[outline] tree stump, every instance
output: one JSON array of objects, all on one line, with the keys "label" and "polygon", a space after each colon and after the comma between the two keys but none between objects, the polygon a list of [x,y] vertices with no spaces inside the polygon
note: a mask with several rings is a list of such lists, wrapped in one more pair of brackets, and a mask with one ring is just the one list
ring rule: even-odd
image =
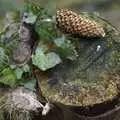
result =
[{"label": "tree stump", "polygon": [[120,49],[119,51],[120,45],[120,36],[119,32],[116,28],[100,17],[93,14],[81,13],[84,16],[90,19],[93,19],[104,26],[105,33],[105,37],[87,38],[74,38],[68,37],[75,45],[78,55],[77,59],[73,61],[67,60],[63,61],[63,62],[55,67],[50,69],[46,72],[42,72],[38,70],[36,75],[38,79],[40,89],[42,94],[45,98],[53,103],[59,104],[57,105],[60,106],[59,103],[62,104],[70,109],[81,116],[80,117],[79,119],[84,120],[97,120],[102,119],[117,120],[119,119],[115,117],[118,112],[118,115],[120,111],[119,102],[119,98],[120,92],[119,94],[120,86],[119,88],[120,82]]}]

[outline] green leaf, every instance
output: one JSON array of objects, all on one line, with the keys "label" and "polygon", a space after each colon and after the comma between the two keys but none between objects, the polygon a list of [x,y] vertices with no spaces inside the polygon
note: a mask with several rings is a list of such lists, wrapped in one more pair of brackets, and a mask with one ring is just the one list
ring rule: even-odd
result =
[{"label": "green leaf", "polygon": [[14,71],[17,78],[17,79],[21,79],[24,72],[25,73],[30,71],[30,70],[29,66],[27,64],[21,67],[17,67]]},{"label": "green leaf", "polygon": [[57,33],[54,27],[55,25],[53,23],[49,22],[45,23],[47,22],[39,21],[41,22],[36,23],[36,30],[38,33],[39,39],[42,40],[47,40],[45,41],[49,40],[47,41],[52,41],[56,38],[57,34]]},{"label": "green leaf", "polygon": [[28,64],[25,64],[22,68],[24,72],[29,72],[30,70],[30,68]]},{"label": "green leaf", "polygon": [[34,23],[36,22],[37,16],[35,15],[31,12],[27,13],[23,13],[26,15],[24,16],[27,16],[27,18],[25,17],[23,20],[27,23],[35,24]]},{"label": "green leaf", "polygon": [[14,87],[16,84],[17,80],[15,75],[13,71],[13,70],[8,67],[9,68],[5,68],[0,74],[0,83],[7,85],[11,87]]},{"label": "green leaf", "polygon": [[34,79],[32,80],[31,80],[27,82],[24,84],[24,88],[29,89],[27,90],[35,91],[36,80]]},{"label": "green leaf", "polygon": [[52,68],[58,64],[61,63],[61,59],[60,58],[56,53],[52,52],[45,54],[42,48],[37,48],[35,52],[35,55],[32,56],[32,63],[40,69],[40,70],[45,71],[50,68]]},{"label": "green leaf", "polygon": [[56,44],[58,52],[64,57],[70,59],[71,60],[75,60],[78,55],[77,56],[77,51],[75,50],[75,46],[70,40],[66,39],[64,38],[66,37],[61,37],[54,40],[55,45]]},{"label": "green leaf", "polygon": [[22,78],[22,74],[25,72],[20,68],[16,68],[18,69],[15,69],[15,74],[17,78],[17,79],[21,79]]}]

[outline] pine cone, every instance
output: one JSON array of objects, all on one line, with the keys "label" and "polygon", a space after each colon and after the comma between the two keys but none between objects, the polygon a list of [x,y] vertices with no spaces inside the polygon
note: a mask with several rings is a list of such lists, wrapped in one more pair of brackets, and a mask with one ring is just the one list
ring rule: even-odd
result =
[{"label": "pine cone", "polygon": [[74,35],[77,36],[75,35],[82,37],[80,36],[87,37],[103,37],[105,36],[105,32],[104,31],[103,26],[94,21],[90,20],[89,19],[84,17],[85,16],[81,16],[81,15],[69,10],[65,9],[59,9],[56,14],[56,24],[57,26],[60,30],[61,31],[66,34]]}]

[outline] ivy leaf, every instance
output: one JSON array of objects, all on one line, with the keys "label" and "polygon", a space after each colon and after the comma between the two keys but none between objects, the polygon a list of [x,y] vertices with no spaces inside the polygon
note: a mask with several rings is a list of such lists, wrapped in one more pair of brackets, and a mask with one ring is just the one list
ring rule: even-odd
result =
[{"label": "ivy leaf", "polygon": [[66,57],[66,58],[71,60],[75,60],[78,55],[77,56],[77,51],[75,50],[75,46],[74,45],[70,40],[66,39],[64,38],[66,37],[62,37],[55,39],[54,42],[57,47],[58,52],[64,57]]},{"label": "ivy leaf", "polygon": [[5,68],[0,74],[0,83],[10,86],[10,87],[14,87],[16,85],[17,81],[16,77],[12,69],[8,67],[9,68]]},{"label": "ivy leaf", "polygon": [[15,70],[15,74],[17,78],[17,79],[21,79],[22,78],[22,74],[25,72],[20,68],[18,68]]},{"label": "ivy leaf", "polygon": [[19,81],[22,77],[23,73],[29,72],[30,70],[29,66],[27,64],[21,67],[17,67],[14,71],[17,78]]},{"label": "ivy leaf", "polygon": [[57,34],[54,27],[54,24],[50,22],[47,22],[47,23],[43,21],[39,21],[41,22],[37,22],[36,27],[36,31],[37,29],[38,35],[40,40],[47,40],[45,41],[49,40],[47,41],[52,41],[56,38]]},{"label": "ivy leaf", "polygon": [[24,72],[29,72],[30,70],[30,68],[28,64],[25,64],[22,68]]},{"label": "ivy leaf", "polygon": [[53,52],[48,52],[50,53],[45,54],[43,49],[41,48],[37,48],[35,52],[35,55],[32,56],[32,63],[40,69],[40,70],[45,71],[48,69],[52,68],[58,64],[61,63],[61,59],[60,58],[57,54]]},{"label": "ivy leaf", "polygon": [[[23,21],[27,23],[34,24],[36,22],[37,16],[35,15],[31,12],[27,13],[26,11],[24,14]],[[26,16],[27,16],[27,17],[26,18]]]},{"label": "ivy leaf", "polygon": [[35,91],[36,80],[34,79],[32,80],[31,80],[27,82],[24,84],[24,88],[25,88],[31,91]]}]

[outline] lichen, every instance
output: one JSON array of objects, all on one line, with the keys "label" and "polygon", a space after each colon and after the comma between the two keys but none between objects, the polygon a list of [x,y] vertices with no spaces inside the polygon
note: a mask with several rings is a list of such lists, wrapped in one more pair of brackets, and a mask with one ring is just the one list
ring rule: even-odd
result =
[{"label": "lichen", "polygon": [[41,87],[41,88],[43,95],[47,96],[45,97],[52,101],[55,101],[63,103],[67,105],[71,105],[71,104],[75,106],[83,106],[92,105],[100,103],[111,100],[118,95],[118,90],[119,92],[118,85],[118,80],[117,78],[116,80],[114,75],[110,75],[106,73],[102,73],[102,75],[100,75],[100,80],[102,80],[97,83],[92,83],[88,84],[87,82],[82,82],[84,81],[78,80],[78,79],[72,82],[70,82],[67,84],[63,83],[65,84],[60,88],[58,88],[54,86],[53,88],[48,85],[50,84],[46,83],[46,79],[44,79],[41,83],[40,81]]}]

